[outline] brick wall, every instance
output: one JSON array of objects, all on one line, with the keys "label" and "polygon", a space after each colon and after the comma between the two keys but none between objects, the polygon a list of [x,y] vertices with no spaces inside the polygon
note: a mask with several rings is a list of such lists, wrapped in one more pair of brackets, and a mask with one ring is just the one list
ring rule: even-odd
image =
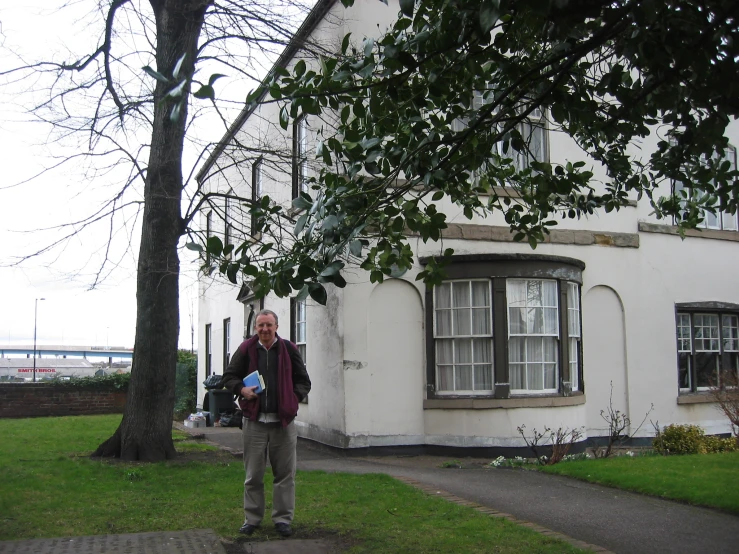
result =
[{"label": "brick wall", "polygon": [[0,418],[9,418],[100,414],[123,413],[126,397],[126,392],[122,391],[83,389],[40,383],[0,383]]}]

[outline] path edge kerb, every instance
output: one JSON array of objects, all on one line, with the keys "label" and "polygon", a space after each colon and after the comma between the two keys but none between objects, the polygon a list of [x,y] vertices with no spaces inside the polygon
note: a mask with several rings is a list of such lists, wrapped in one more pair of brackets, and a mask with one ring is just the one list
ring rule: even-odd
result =
[{"label": "path edge kerb", "polygon": [[479,512],[492,517],[502,518],[519,525],[546,536],[558,539],[578,548],[604,554],[616,554],[600,546],[588,543],[528,521],[517,518],[512,515],[465,499],[433,486],[423,483],[411,478],[402,476],[392,476],[393,478],[418,489],[427,494],[440,497],[460,505],[474,509]]}]

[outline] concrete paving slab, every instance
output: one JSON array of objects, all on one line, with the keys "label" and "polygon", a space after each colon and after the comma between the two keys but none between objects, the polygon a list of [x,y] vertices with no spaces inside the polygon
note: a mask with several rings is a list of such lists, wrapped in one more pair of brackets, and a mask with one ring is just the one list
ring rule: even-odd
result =
[{"label": "concrete paving slab", "polygon": [[211,529],[200,529],[197,530],[108,535],[11,541],[0,541],[0,554],[227,554],[216,534]]},{"label": "concrete paving slab", "polygon": [[336,551],[334,547],[328,542],[316,539],[288,539],[284,540],[257,542],[249,542],[244,545],[244,550],[245,554],[324,554]]}]

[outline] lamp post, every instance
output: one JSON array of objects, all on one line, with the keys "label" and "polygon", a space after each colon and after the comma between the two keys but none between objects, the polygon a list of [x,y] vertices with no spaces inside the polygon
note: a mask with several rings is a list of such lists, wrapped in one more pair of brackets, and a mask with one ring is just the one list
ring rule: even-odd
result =
[{"label": "lamp post", "polygon": [[37,332],[37,316],[38,300],[45,300],[45,298],[35,298],[34,325],[34,348],[33,371],[33,382],[36,382],[36,360],[37,350],[36,346]]}]

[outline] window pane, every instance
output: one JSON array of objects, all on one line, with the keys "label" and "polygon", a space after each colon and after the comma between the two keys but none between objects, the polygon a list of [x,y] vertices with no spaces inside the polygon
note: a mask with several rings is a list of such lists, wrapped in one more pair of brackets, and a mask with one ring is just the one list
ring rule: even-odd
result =
[{"label": "window pane", "polygon": [[515,335],[526,334],[526,329],[525,308],[519,308],[511,307],[509,310],[509,335]]},{"label": "window pane", "polygon": [[472,340],[468,339],[460,340],[459,339],[455,341],[455,349],[454,347],[455,354],[455,363],[472,363]]},{"label": "window pane", "polygon": [[460,308],[461,307],[470,307],[470,289],[469,282],[453,282],[452,285],[453,297],[453,301],[454,307]]},{"label": "window pane", "polygon": [[579,299],[579,286],[575,283],[567,283],[567,290],[568,314],[568,333],[569,337],[580,337],[581,333]]},{"label": "window pane", "polygon": [[544,362],[544,357],[542,340],[537,338],[527,338],[526,341],[526,360],[528,363],[537,362]]},{"label": "window pane", "polygon": [[475,390],[493,390],[492,373],[492,365],[488,364],[483,365],[476,365],[474,371],[475,387],[474,385]]},{"label": "window pane", "polygon": [[436,313],[436,336],[452,336],[452,310],[438,310]]},{"label": "window pane", "polygon": [[558,312],[556,308],[545,308],[543,313],[544,317],[544,334],[553,335],[558,335]]},{"label": "window pane", "polygon": [[690,359],[690,354],[682,352],[678,354],[678,363],[679,385],[680,390],[691,390]]},{"label": "window pane", "polygon": [[[739,372],[739,353],[733,352],[728,352],[723,354],[721,358],[722,362],[721,367],[722,372],[730,372],[734,375],[734,379],[738,378],[737,377],[737,372]],[[729,385],[733,385],[734,383],[730,381]],[[723,375],[722,378],[723,381]]]},{"label": "window pane", "polygon": [[690,316],[687,314],[678,314],[677,325],[678,351],[681,352],[691,352],[690,322]]},{"label": "window pane", "polygon": [[737,222],[737,213],[731,214],[728,212],[722,212],[721,216],[722,218],[722,228],[725,230],[731,230],[735,231],[738,229]]},{"label": "window pane", "polygon": [[473,358],[475,363],[492,363],[492,342],[488,339],[476,339],[472,341],[473,347]]},{"label": "window pane", "polygon": [[693,318],[694,319],[695,339],[695,351],[716,352],[719,350],[719,319],[717,314],[695,314]]},{"label": "window pane", "polygon": [[524,377],[525,373],[525,364],[516,364],[510,363],[510,388],[516,390],[521,390],[526,388]]},{"label": "window pane", "polygon": [[543,334],[544,330],[543,312],[542,308],[536,307],[538,308],[529,308],[527,311],[527,334]]},{"label": "window pane", "polygon": [[526,374],[527,380],[527,390],[543,390],[544,388],[543,373],[542,368],[543,370],[542,364],[527,364],[526,368],[527,368]]},{"label": "window pane", "polygon": [[544,388],[545,389],[551,390],[556,388],[556,364],[544,364],[544,372],[543,376]]},{"label": "window pane", "polygon": [[453,360],[453,340],[449,339],[445,340],[436,340],[436,358],[437,364],[442,365],[451,364]]},{"label": "window pane", "polygon": [[509,307],[526,307],[526,281],[521,280],[509,279],[506,283],[506,290],[507,300]]},{"label": "window pane", "polygon": [[472,310],[472,335],[491,335],[490,328],[490,318],[491,312],[490,308],[478,308]]},{"label": "window pane", "polygon": [[435,293],[434,304],[436,309],[449,309],[452,307],[451,300],[451,283],[444,283],[439,285],[434,288],[434,295]]},{"label": "window pane", "polygon": [[569,338],[569,353],[570,375],[571,390],[579,390],[579,351],[580,341],[576,338]]},{"label": "window pane", "polygon": [[437,390],[444,391],[453,391],[454,387],[453,368],[450,366],[445,366],[437,365],[438,373]]},{"label": "window pane", "polygon": [[696,373],[696,385],[700,388],[704,388],[716,385],[718,381],[717,379],[718,355],[714,353],[698,353],[695,355]]},{"label": "window pane", "polygon": [[470,309],[455,310],[453,312],[453,334],[460,336],[468,336],[471,334]]},{"label": "window pane", "polygon": [[488,281],[472,281],[472,306],[485,307],[490,306],[489,296],[490,286]]},{"label": "window pane", "polygon": [[473,390],[472,381],[472,365],[464,365],[462,366],[457,366],[456,370],[457,374],[455,390]]},{"label": "window pane", "polygon": [[739,351],[739,318],[734,315],[722,315],[723,351]]},{"label": "window pane", "polygon": [[524,362],[526,361],[525,344],[525,338],[521,337],[513,337],[509,339],[509,360],[513,365],[513,363]]}]

